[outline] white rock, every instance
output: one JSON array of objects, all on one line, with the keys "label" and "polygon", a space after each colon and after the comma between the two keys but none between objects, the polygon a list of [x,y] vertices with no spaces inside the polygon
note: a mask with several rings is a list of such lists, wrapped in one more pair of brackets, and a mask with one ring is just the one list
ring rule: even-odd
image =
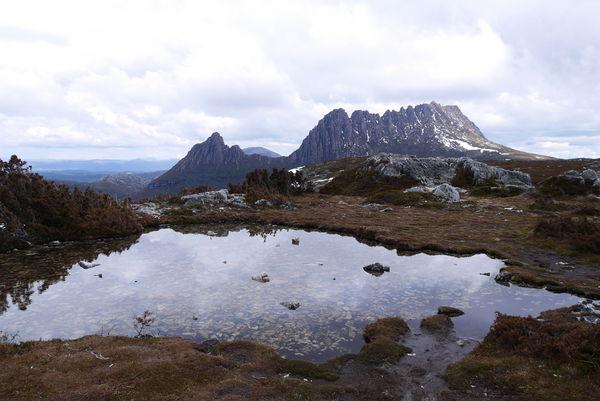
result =
[{"label": "white rock", "polygon": [[460,202],[460,195],[458,191],[452,186],[448,184],[441,184],[433,189],[432,194],[433,195],[447,202]]}]

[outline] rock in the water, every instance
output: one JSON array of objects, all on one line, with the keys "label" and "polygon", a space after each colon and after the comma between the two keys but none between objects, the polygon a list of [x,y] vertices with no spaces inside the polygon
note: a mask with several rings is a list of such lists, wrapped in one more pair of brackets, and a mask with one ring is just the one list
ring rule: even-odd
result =
[{"label": "rock in the water", "polygon": [[438,307],[438,314],[446,315],[447,316],[451,317],[455,317],[463,315],[464,313],[463,311],[457,308],[449,306],[442,306]]},{"label": "rock in the water", "polygon": [[89,269],[101,265],[96,263],[91,263],[83,261],[81,261],[77,264],[84,269]]},{"label": "rock in the water", "polygon": [[263,283],[269,282],[270,280],[270,279],[267,273],[264,272],[259,275],[255,276],[252,277],[252,280]]},{"label": "rock in the water", "polygon": [[445,183],[435,187],[432,192],[432,195],[443,200],[447,202],[452,202],[452,203],[460,201],[460,195],[456,188],[451,185]]},{"label": "rock in the water", "polygon": [[509,286],[510,281],[512,277],[512,274],[506,271],[502,270],[494,278],[497,283],[507,286]]},{"label": "rock in the water", "polygon": [[363,267],[364,271],[375,276],[380,276],[385,272],[389,272],[390,270],[389,266],[386,266],[379,263],[374,263]]},{"label": "rock in the water", "polygon": [[292,244],[295,245],[299,245],[300,241],[300,239],[298,238],[293,238],[292,240]]},{"label": "rock in the water", "polygon": [[301,305],[300,302],[281,302],[280,304],[290,310],[294,310],[298,309]]}]

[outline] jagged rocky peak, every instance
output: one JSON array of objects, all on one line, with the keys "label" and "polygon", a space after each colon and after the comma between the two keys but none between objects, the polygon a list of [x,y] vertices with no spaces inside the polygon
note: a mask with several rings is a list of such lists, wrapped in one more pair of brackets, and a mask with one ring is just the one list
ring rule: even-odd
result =
[{"label": "jagged rocky peak", "polygon": [[289,157],[293,160],[302,164],[336,159],[345,157],[366,156],[382,152],[409,154],[420,156],[477,156],[474,152],[499,153],[509,149],[487,140],[478,127],[463,114],[458,107],[453,105],[443,106],[435,102],[386,111],[383,115],[362,110],[354,111],[349,117],[344,109],[336,109],[327,114],[310,132],[300,148]]},{"label": "jagged rocky peak", "polygon": [[180,170],[189,170],[204,165],[219,165],[235,163],[240,161],[245,155],[242,149],[236,145],[230,147],[225,144],[223,139],[218,132],[214,132],[208,139],[201,143],[194,145],[185,157],[178,162],[174,168]]}]

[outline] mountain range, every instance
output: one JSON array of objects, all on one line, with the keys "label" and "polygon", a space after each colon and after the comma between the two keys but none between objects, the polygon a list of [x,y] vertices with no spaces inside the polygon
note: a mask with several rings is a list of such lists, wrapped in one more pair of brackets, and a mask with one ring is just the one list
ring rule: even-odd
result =
[{"label": "mountain range", "polygon": [[287,157],[277,157],[265,156],[266,152],[246,152],[236,145],[230,147],[226,145],[219,133],[215,132],[204,142],[193,146],[186,156],[167,172],[150,182],[146,195],[162,193],[177,193],[181,188],[202,184],[224,188],[228,183],[242,181],[246,173],[257,168],[290,168],[309,164],[350,157],[362,157],[384,152],[419,156],[469,157],[477,159],[541,159],[545,157],[516,150],[493,142],[487,139],[476,125],[464,115],[456,105],[443,106],[435,102],[393,110],[387,111],[382,115],[365,111],[355,111],[349,116],[344,109],[336,109],[325,115],[309,133],[299,148]]}]

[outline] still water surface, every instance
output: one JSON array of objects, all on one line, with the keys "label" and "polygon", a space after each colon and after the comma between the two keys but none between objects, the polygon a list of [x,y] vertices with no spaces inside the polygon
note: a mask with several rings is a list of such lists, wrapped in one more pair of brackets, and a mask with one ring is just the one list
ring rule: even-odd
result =
[{"label": "still water surface", "polygon": [[[134,335],[133,318],[149,309],[157,319],[148,330],[149,334],[184,336],[195,339],[248,339],[272,345],[285,355],[318,361],[360,349],[362,328],[366,323],[382,317],[398,315],[408,320],[412,327],[417,327],[419,319],[434,314],[440,305],[450,305],[463,309],[466,315],[453,319],[458,337],[481,339],[488,331],[497,311],[517,315],[535,315],[544,310],[573,304],[581,300],[575,296],[516,286],[506,287],[498,284],[492,279],[503,263],[483,255],[464,257],[420,254],[404,256],[381,246],[370,246],[349,237],[325,233],[283,229],[257,235],[247,229],[219,232],[177,232],[171,229],[162,229],[143,235],[128,249],[99,256],[93,260],[98,266],[85,270],[76,263],[69,265],[64,279],[49,285],[33,281],[26,307],[14,306],[10,293],[0,319],[0,330],[19,334],[19,340],[61,338],[75,338],[89,334]],[[390,266],[391,271],[378,277],[366,273],[362,267],[375,262]],[[250,278],[265,271],[272,281],[260,284]],[[301,308],[291,311],[280,304],[292,301],[300,302]],[[293,238],[300,238],[299,246],[291,244]]]}]

